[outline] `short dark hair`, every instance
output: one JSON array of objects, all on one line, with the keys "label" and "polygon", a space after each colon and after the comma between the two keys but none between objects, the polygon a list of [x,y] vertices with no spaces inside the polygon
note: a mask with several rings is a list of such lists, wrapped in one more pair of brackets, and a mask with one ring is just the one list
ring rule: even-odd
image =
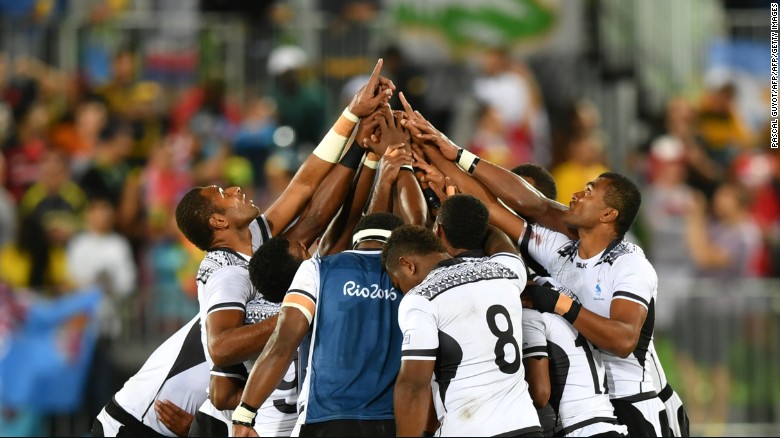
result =
[{"label": "short dark hair", "polygon": [[294,257],[289,251],[290,241],[286,238],[279,235],[270,239],[257,249],[250,260],[248,268],[251,283],[263,296],[266,300],[276,303],[281,303],[293,280],[298,269],[303,261]]},{"label": "short dark hair", "polygon": [[482,248],[489,224],[489,211],[482,201],[471,195],[465,194],[457,194],[446,199],[442,204],[438,214],[437,219],[445,234],[447,240],[454,248],[473,250]]},{"label": "short dark hair", "polygon": [[403,256],[414,255],[424,255],[447,252],[440,240],[431,230],[420,226],[412,225],[404,225],[395,229],[383,249],[382,254],[382,263],[388,271],[397,268],[399,258]]},{"label": "short dark hair", "polygon": [[385,212],[378,212],[376,213],[372,213],[365,216],[360,219],[354,228],[353,235],[360,231],[368,229],[379,229],[391,231],[403,225],[403,220],[399,217],[393,214]]},{"label": "short dark hair", "polygon": [[608,185],[606,186],[603,199],[606,205],[617,210],[619,214],[615,222],[615,229],[619,237],[624,236],[628,231],[633,223],[638,213],[641,203],[641,195],[639,190],[635,184],[627,177],[617,173],[611,172],[605,172],[598,176],[609,181]]},{"label": "short dark hair", "polygon": [[209,218],[216,213],[223,213],[223,211],[213,204],[209,199],[202,195],[203,187],[196,187],[187,192],[178,203],[175,214],[177,225],[180,230],[188,240],[201,250],[206,251],[211,247],[214,238],[213,231],[209,225]]},{"label": "short dark hair", "polygon": [[546,197],[550,199],[557,199],[557,188],[555,180],[549,171],[545,168],[537,164],[531,163],[525,163],[512,169],[512,172],[519,176],[532,178],[534,182],[534,187],[542,193]]}]

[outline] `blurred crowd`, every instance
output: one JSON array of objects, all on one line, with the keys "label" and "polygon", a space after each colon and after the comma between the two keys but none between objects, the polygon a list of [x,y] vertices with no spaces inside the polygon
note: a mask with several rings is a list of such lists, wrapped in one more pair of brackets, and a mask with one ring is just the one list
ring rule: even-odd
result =
[{"label": "blurred crowd", "polygon": [[[342,96],[352,96],[353,75],[371,70],[361,63],[375,56],[327,56],[316,66],[297,45],[280,45],[267,56],[267,73],[272,79],[262,92],[232,97],[223,78],[208,74],[176,88],[150,74],[149,60],[130,48],[119,47],[110,57],[110,70],[104,75],[68,74],[31,56],[0,52],[0,281],[15,290],[53,297],[90,285],[100,284],[106,295],[101,313],[101,339],[107,344],[120,337],[128,314],[152,311],[153,331],[172,333],[198,311],[194,274],[203,254],[184,239],[175,226],[173,212],[180,196],[194,185],[241,186],[262,210],[283,190],[307,153],[316,145],[339,108],[343,108]],[[637,148],[628,164],[607,162],[609,148],[598,108],[586,99],[572,101],[567,112],[549,112],[532,70],[503,47],[486,48],[458,96],[442,104],[441,84],[428,75],[432,66],[416,65],[404,57],[403,47],[389,46],[382,50],[386,74],[421,112],[463,146],[506,169],[530,160],[549,168],[558,184],[559,201],[568,204],[571,194],[611,167],[627,168],[644,189],[644,203],[632,235],[646,250],[661,279],[657,326],[662,335],[676,327],[673,295],[684,294],[696,278],[717,278],[724,291],[736,277],[780,277],[780,162],[769,146],[769,128],[754,129],[743,119],[734,100],[740,84],[731,80],[707,84],[700,96],[673,97],[655,134]],[[696,362],[706,360],[693,344],[682,349],[682,365],[693,375]],[[713,325],[729,301],[710,303],[700,310]],[[332,38],[352,39],[354,35],[345,30]],[[716,373],[721,386],[728,387],[728,376]],[[360,9],[344,12],[361,18],[368,12]]]}]

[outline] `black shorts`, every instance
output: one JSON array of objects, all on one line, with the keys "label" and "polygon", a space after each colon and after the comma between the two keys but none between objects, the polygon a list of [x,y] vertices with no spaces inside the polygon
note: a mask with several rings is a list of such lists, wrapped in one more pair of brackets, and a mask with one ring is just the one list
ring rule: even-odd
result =
[{"label": "black shorts", "polygon": [[195,415],[188,434],[189,437],[229,437],[229,431],[225,422],[211,416],[198,410]]},{"label": "black shorts", "polygon": [[331,437],[335,436],[352,437],[396,437],[395,420],[332,420],[323,422],[301,425],[299,437]]},{"label": "black shorts", "polygon": [[658,397],[651,397],[653,398],[638,401],[624,400],[611,400],[614,410],[615,415],[620,423],[626,426],[628,430],[628,436],[633,437],[648,437],[669,436],[669,425],[665,407]]}]

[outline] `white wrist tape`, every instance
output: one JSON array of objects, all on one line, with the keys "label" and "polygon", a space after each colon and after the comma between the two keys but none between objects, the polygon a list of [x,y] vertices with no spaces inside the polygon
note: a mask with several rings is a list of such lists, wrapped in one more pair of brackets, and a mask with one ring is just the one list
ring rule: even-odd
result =
[{"label": "white wrist tape", "polygon": [[414,167],[413,169],[412,165],[406,164],[400,166],[402,170],[403,169],[405,169],[414,172]]},{"label": "white wrist tape", "polygon": [[473,173],[475,167],[479,160],[479,157],[467,150],[463,150],[459,159],[457,163],[460,168],[465,171],[469,173]]},{"label": "white wrist tape", "polygon": [[343,150],[347,143],[348,138],[338,134],[332,129],[323,137],[318,146],[314,149],[313,154],[325,161],[332,163],[337,163],[342,155]]},{"label": "white wrist tape", "polygon": [[350,112],[348,108],[345,108],[342,114],[345,118],[353,122],[357,123],[360,119],[359,117]]},{"label": "white wrist tape", "polygon": [[256,412],[252,412],[240,404],[235,410],[234,409],[231,420],[246,423],[253,424],[254,420],[256,416]]},{"label": "white wrist tape", "polygon": [[370,160],[366,159],[363,163],[363,165],[371,169],[377,169],[379,162],[379,161]]}]

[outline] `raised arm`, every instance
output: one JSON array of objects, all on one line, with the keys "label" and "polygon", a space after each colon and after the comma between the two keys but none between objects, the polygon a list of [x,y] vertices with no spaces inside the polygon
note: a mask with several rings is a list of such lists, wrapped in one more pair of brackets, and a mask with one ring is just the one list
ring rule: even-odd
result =
[{"label": "raised arm", "polygon": [[233,415],[233,436],[254,436],[252,426],[257,410],[280,383],[293,360],[295,353],[303,338],[309,330],[309,321],[300,310],[290,307],[283,307],[275,330],[271,339],[254,365],[250,374],[239,405]]},{"label": "raised arm", "polygon": [[637,302],[624,299],[613,299],[611,303],[609,319],[590,311],[568,296],[548,287],[540,286],[527,288],[535,309],[541,312],[555,313],[562,316],[570,323],[589,341],[598,348],[623,358],[627,357],[635,350],[640,338],[643,326],[647,316],[647,308]]},{"label": "raised arm", "polygon": [[[423,143],[422,148],[426,157],[448,177],[451,183],[458,187],[461,192],[470,194],[481,200],[487,206],[490,216],[490,223],[506,233],[514,242],[518,242],[524,232],[526,223],[523,219],[507,209],[498,200],[482,183],[470,175],[464,172],[453,162],[445,158],[438,149]],[[425,169],[425,164],[417,159],[415,165]]]},{"label": "raised arm", "polygon": [[402,165],[407,165],[411,166],[412,160],[411,154],[406,151],[403,144],[396,144],[387,148],[385,154],[380,160],[378,173],[369,205],[366,213],[369,214],[377,212],[393,212],[392,195],[394,185],[398,177]]},{"label": "raised arm", "polygon": [[561,218],[568,207],[547,198],[527,182],[510,171],[480,158],[470,152],[460,148],[424,119],[419,113],[415,112],[416,117],[406,123],[415,138],[426,142],[437,147],[445,159],[455,163],[463,170],[471,174],[482,183],[492,193],[509,207],[521,215],[532,218],[544,226],[576,238],[572,231],[563,225]]},{"label": "raised arm", "polygon": [[342,209],[329,225],[320,242],[318,251],[322,255],[334,254],[349,249],[351,244],[352,231],[366,208],[376,174],[376,168],[379,163],[379,158],[374,153],[369,152],[360,170],[357,178],[346,198]]},{"label": "raised arm", "polygon": [[379,76],[383,64],[380,58],[367,84],[357,92],[348,106],[309,157],[304,162],[293,178],[290,184],[274,203],[266,210],[265,216],[273,235],[276,235],[286,228],[304,207],[335,163],[337,163],[359,118],[368,116],[389,99],[395,86],[387,79]]},{"label": "raised arm", "polygon": [[302,242],[307,248],[321,235],[331,220],[344,202],[350,190],[356,172],[361,162],[364,152],[357,144],[353,143],[338,165],[333,168],[319,186],[297,221],[285,234],[288,240]]}]

